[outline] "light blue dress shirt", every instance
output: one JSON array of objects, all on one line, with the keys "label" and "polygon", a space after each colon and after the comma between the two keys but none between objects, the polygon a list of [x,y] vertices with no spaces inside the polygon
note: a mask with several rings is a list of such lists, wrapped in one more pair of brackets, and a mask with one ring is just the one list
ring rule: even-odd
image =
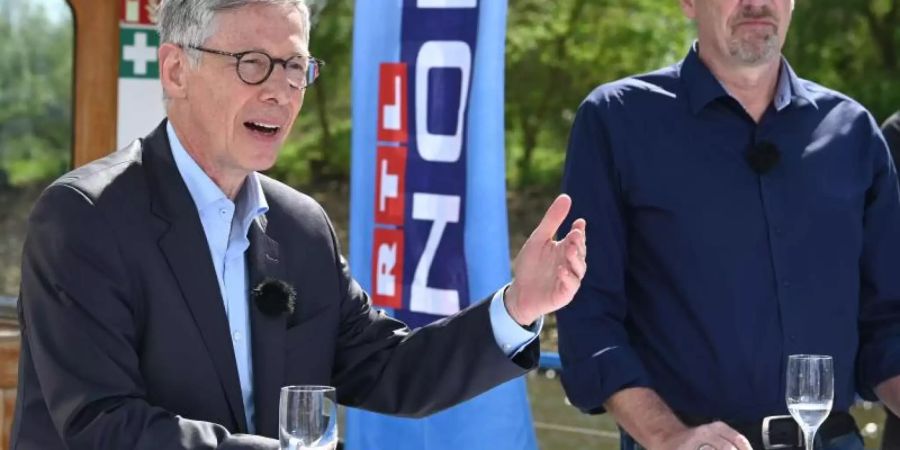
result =
[{"label": "light blue dress shirt", "polygon": [[[197,208],[211,254],[230,329],[249,433],[255,433],[254,417],[252,357],[250,340],[248,272],[245,261],[245,253],[249,246],[248,229],[253,220],[268,211],[268,206],[256,172],[249,175],[235,202],[231,201],[186,151],[177,136],[172,125],[167,123],[167,132],[175,163]],[[498,345],[510,358],[518,353],[537,337],[543,325],[543,318],[527,330],[518,325],[508,313],[503,302],[505,287],[494,293],[489,310],[493,334]]]}]

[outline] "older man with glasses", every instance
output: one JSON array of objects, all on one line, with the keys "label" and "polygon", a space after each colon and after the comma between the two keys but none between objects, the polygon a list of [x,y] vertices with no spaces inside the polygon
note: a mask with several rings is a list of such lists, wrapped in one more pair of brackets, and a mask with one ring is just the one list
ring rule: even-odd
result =
[{"label": "older man with glasses", "polygon": [[390,414],[423,416],[461,402],[535,367],[538,355],[537,333],[542,316],[570,302],[585,271],[584,220],[560,242],[551,238],[570,208],[567,196],[558,198],[515,260],[516,280],[489,299],[435,325],[414,331],[372,308],[367,295],[350,276],[327,215],[313,199],[257,172],[271,168],[300,110],[304,95],[324,64],[308,54],[309,15],[302,0],[166,0],[160,11],[160,73],[168,118],[150,135],[107,157],[65,175],[46,190],[33,209],[24,251],[21,296],[22,356],[12,447],[18,450],[108,449],[278,449],[278,397],[282,385],[334,385],[340,403]]}]

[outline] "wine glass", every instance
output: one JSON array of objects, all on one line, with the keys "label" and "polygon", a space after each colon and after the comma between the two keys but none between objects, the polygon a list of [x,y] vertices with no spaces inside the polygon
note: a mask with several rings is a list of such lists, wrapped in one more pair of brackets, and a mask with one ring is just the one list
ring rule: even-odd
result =
[{"label": "wine glass", "polygon": [[834,383],[833,360],[831,356],[823,355],[790,355],[788,359],[787,374],[786,401],[789,412],[800,426],[804,433],[807,450],[813,450],[816,432],[831,411],[834,394]]},{"label": "wine glass", "polygon": [[279,409],[279,437],[281,450],[333,450],[337,448],[338,438],[336,391],[334,387],[324,386],[286,386],[281,389]]}]

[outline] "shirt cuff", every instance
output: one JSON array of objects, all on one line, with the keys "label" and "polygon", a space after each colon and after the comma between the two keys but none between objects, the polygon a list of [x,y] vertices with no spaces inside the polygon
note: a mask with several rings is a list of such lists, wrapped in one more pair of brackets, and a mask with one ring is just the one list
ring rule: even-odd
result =
[{"label": "shirt cuff", "polygon": [[509,357],[513,357],[538,337],[543,325],[544,320],[543,316],[529,327],[522,327],[512,318],[507,310],[503,300],[508,284],[496,292],[491,301],[490,310],[490,320],[495,340],[502,351]]},{"label": "shirt cuff", "polygon": [[563,366],[561,373],[561,380],[569,401],[583,412],[589,414],[600,414],[605,412],[604,403],[615,393],[626,388],[641,387],[652,388],[649,378],[639,357],[630,347],[623,345],[607,347],[598,351],[586,359],[578,361],[572,361],[568,359],[566,354],[561,348],[561,355]]},{"label": "shirt cuff", "polygon": [[874,389],[880,384],[900,374],[900,336],[892,336],[861,345],[857,361],[857,390],[861,397],[867,400],[873,401],[877,399]]}]

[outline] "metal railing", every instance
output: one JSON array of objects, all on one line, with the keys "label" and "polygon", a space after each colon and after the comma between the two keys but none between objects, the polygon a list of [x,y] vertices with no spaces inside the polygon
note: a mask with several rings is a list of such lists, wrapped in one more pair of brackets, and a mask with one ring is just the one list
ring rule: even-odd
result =
[{"label": "metal railing", "polygon": [[560,371],[562,368],[560,357],[558,353],[554,352],[546,352],[542,351],[540,354],[540,360],[539,365],[541,369],[552,369],[558,371]]},{"label": "metal railing", "polygon": [[17,308],[17,299],[14,297],[0,296],[0,326],[5,325],[17,325],[18,321]]}]

